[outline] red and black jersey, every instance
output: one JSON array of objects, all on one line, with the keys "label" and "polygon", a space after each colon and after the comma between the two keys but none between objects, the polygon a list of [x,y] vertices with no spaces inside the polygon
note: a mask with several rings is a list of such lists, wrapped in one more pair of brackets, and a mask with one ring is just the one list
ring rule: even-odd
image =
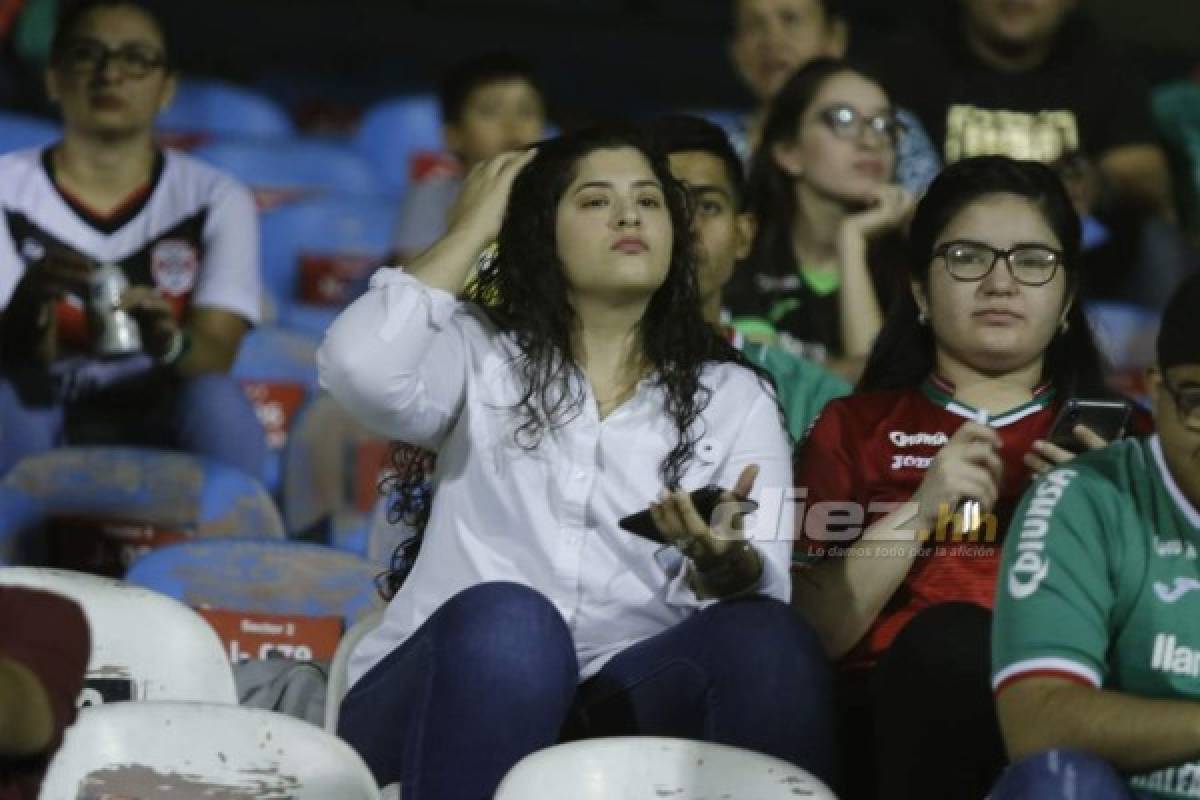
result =
[{"label": "red and black jersey", "polygon": [[[1049,384],[1038,388],[1030,402],[995,416],[953,400],[951,385],[932,378],[916,388],[862,393],[831,401],[822,412],[797,454],[795,477],[798,508],[804,515],[797,517],[797,570],[817,558],[839,557],[864,529],[913,496],[935,454],[967,419],[989,424],[1000,433],[1004,476],[998,502],[975,538],[956,536],[950,508],[908,574],[861,641],[843,660],[846,667],[870,667],[907,623],[918,611],[943,602],[968,602],[991,608],[1003,537],[1013,511],[1031,476],[1022,459],[1035,441],[1048,435],[1059,405]],[[825,514],[808,514],[817,503],[854,503],[863,510],[865,519],[859,528],[825,528]]]}]

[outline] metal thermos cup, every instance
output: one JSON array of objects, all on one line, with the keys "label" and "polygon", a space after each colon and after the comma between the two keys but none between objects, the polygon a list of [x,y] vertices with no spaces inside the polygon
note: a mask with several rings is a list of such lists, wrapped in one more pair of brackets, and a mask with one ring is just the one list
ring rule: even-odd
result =
[{"label": "metal thermos cup", "polygon": [[101,265],[93,272],[89,302],[90,317],[95,328],[93,339],[93,349],[96,354],[103,357],[118,357],[142,352],[142,343],[139,326],[131,314],[119,307],[120,300],[129,283],[123,271],[117,265]]}]

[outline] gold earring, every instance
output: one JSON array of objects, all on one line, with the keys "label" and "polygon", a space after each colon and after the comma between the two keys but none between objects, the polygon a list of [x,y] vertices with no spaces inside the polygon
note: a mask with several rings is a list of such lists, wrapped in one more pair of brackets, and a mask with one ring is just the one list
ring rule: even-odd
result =
[{"label": "gold earring", "polygon": [[918,312],[917,318],[918,324],[922,326],[926,325],[928,322],[928,318],[926,312],[922,310]]},{"label": "gold earring", "polygon": [[1069,324],[1068,320],[1064,318],[1061,322],[1060,327],[1060,333],[1065,334],[1069,329]]}]

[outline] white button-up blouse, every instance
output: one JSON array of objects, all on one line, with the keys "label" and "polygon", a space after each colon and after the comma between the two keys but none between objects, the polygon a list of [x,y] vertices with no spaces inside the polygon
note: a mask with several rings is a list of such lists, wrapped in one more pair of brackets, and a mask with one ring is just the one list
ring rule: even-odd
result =
[{"label": "white button-up blouse", "polygon": [[[619,651],[675,625],[711,601],[699,599],[689,586],[682,554],[623,531],[617,519],[648,507],[662,488],[659,466],[678,438],[661,389],[644,379],[632,397],[601,421],[587,381],[576,378],[585,403],[565,424],[548,429],[536,449],[522,449],[512,435],[519,422],[513,408],[521,393],[512,360],[518,352],[512,337],[496,330],[475,307],[424,284],[397,268],[383,268],[372,277],[370,290],[337,317],[317,355],[321,382],[347,410],[382,435],[437,451],[436,493],[419,560],[386,611],[381,625],[362,640],[352,657],[348,674],[351,684],[407,638],[446,601],[465,588],[487,581],[511,581],[536,589],[555,604],[573,635],[582,678],[588,678]],[[732,363],[706,366],[701,378],[713,395],[698,421],[699,443],[680,484],[689,491],[711,483],[731,488],[745,465],[758,464],[761,471],[751,496],[761,504],[748,530],[765,563],[760,592],[786,602],[790,594],[789,568],[794,517],[783,511],[785,492],[792,484],[789,441],[772,394],[751,371]]]}]

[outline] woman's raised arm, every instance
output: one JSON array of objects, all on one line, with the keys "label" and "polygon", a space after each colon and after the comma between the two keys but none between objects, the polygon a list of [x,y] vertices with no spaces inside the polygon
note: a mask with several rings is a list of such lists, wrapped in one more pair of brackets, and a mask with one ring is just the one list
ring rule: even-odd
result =
[{"label": "woman's raised arm", "polygon": [[533,151],[505,154],[476,167],[468,177],[452,215],[450,231],[405,269],[381,269],[373,277],[368,291],[341,313],[329,330],[317,356],[321,383],[351,414],[382,435],[435,449],[458,415],[466,383],[467,353],[456,294],[461,291],[481,252],[496,238],[514,177],[533,155]]}]

